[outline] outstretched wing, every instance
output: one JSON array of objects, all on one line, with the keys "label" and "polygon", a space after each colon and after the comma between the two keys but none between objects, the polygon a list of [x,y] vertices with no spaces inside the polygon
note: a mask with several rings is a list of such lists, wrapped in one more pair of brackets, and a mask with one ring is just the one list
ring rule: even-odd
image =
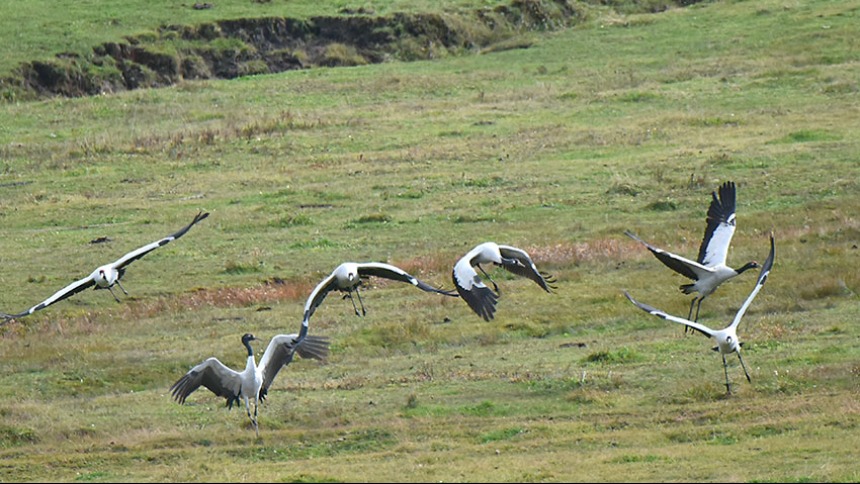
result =
[{"label": "outstretched wing", "polygon": [[368,276],[374,276],[409,283],[425,291],[456,297],[457,293],[453,291],[447,291],[433,287],[427,284],[399,268],[389,264],[376,262],[358,263],[359,275],[363,277]]},{"label": "outstretched wing", "polygon": [[719,199],[716,192],[712,192],[712,200],[707,215],[707,223],[697,261],[705,266],[711,267],[726,263],[728,250],[736,228],[736,188],[734,182],[725,182],[719,189]]},{"label": "outstretched wing", "polygon": [[176,402],[183,404],[188,396],[201,386],[206,387],[216,395],[227,399],[227,405],[231,407],[233,403],[238,401],[241,389],[241,374],[222,364],[217,358],[211,357],[193,368],[171,386],[170,390]]},{"label": "outstretched wing", "polygon": [[312,335],[307,336],[300,341],[297,334],[285,335],[281,334],[274,337],[270,342],[260,361],[258,368],[262,370],[263,381],[259,397],[264,399],[270,386],[280,370],[291,362],[296,352],[303,358],[311,358],[323,361],[327,358],[330,344],[327,337]]},{"label": "outstretched wing", "polygon": [[644,245],[653,255],[665,265],[676,272],[692,280],[698,280],[705,275],[713,271],[699,263],[656,247],[648,243],[629,231],[624,231],[625,234]]},{"label": "outstretched wing", "polygon": [[[503,267],[509,271],[519,276],[533,280],[547,292],[551,292],[552,284],[554,281],[553,277],[539,271],[531,258],[526,251],[512,246],[504,245],[498,245],[500,253],[503,259]],[[506,263],[506,259],[515,261],[514,264]]]},{"label": "outstretched wing", "polygon": [[[17,314],[12,315],[6,314],[0,314],[0,316],[7,320],[23,317],[57,302],[61,301],[86,289],[95,285],[94,274],[74,282],[61,289],[45,300],[27,310]],[[124,272],[123,268],[132,262],[142,257],[153,250],[166,244],[184,235],[193,225],[207,217],[209,213],[199,212],[189,225],[177,232],[160,240],[147,245],[127,254],[112,264],[121,274]]]},{"label": "outstretched wing", "polygon": [[653,315],[664,319],[682,324],[707,336],[711,337],[717,332],[699,323],[683,318],[674,316],[648,305],[637,301],[632,298],[627,291],[623,291],[624,295],[635,305],[641,309]]},{"label": "outstretched wing", "polygon": [[189,229],[197,223],[208,217],[209,213],[200,211],[191,223],[175,233],[130,252],[119,259],[113,264],[116,269],[120,269],[128,265],[132,262],[141,258],[145,255],[154,250],[167,244],[172,241],[177,239],[184,235]]},{"label": "outstretched wing", "polygon": [[333,272],[320,282],[314,289],[309,296],[306,302],[304,312],[302,324],[299,336],[300,341],[305,339],[308,331],[309,320],[315,311],[323,301],[328,293],[337,288],[337,281],[335,272]]},{"label": "outstretched wing", "polygon": [[87,277],[74,282],[61,289],[42,302],[20,313],[13,315],[2,315],[6,319],[14,319],[29,315],[36,311],[44,308],[52,304],[65,299],[86,289],[95,285],[95,279],[91,275]]},{"label": "outstretched wing", "polygon": [[493,319],[496,308],[495,306],[498,300],[498,295],[484,284],[472,265],[472,253],[469,253],[458,261],[455,265],[452,274],[453,281],[456,289],[460,296],[469,306],[472,310],[486,321]]},{"label": "outstretched wing", "polygon": [[737,327],[740,322],[742,317],[755,297],[766,281],[773,264],[775,256],[775,245],[773,235],[771,232],[770,239],[770,244],[771,246],[768,258],[766,260],[761,270],[755,286],[752,291],[736,314],[734,319],[729,327]]}]

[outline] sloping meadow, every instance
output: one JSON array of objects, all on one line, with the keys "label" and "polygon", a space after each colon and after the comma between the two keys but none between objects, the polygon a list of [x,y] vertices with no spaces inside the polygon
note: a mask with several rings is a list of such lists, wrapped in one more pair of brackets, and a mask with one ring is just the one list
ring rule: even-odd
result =
[{"label": "sloping meadow", "polygon": [[[330,9],[316,4],[276,6],[227,0],[215,16],[193,13],[187,5],[165,4],[105,3],[97,14],[72,3],[65,6],[79,17],[81,24],[92,23],[100,27],[72,35],[67,31],[52,36],[52,27],[67,28],[67,16],[56,18],[45,10],[65,11],[62,5],[42,5],[40,14],[46,18],[37,32],[31,32],[19,22],[28,16],[24,11],[0,21],[19,34],[12,39],[17,46],[0,65],[0,73],[11,67],[9,74],[0,77],[0,92],[5,100],[20,100],[57,95],[75,97],[173,85],[184,80],[224,79],[318,67],[357,66],[394,60],[405,61],[435,59],[470,51],[511,49],[529,45],[530,40],[518,36],[528,31],[561,29],[580,22],[589,6],[566,0],[518,0],[482,5],[439,6],[377,2],[382,14],[371,7]],[[13,59],[28,55],[31,46],[39,46],[33,57],[15,65]],[[198,3],[193,10],[212,10],[215,5]],[[44,51],[54,49],[56,56],[44,58]],[[148,15],[139,16],[134,7],[147,10]],[[87,38],[95,45],[79,47]],[[130,34],[129,28],[144,30]],[[31,42],[19,42],[22,36]]]}]

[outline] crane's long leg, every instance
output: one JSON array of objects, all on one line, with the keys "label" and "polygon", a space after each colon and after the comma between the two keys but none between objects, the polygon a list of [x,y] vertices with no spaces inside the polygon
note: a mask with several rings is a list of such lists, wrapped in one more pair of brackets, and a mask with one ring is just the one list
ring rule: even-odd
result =
[{"label": "crane's long leg", "polygon": [[698,320],[700,307],[702,302],[704,298],[704,296],[702,296],[698,298],[696,313],[695,319],[693,321],[697,322]]},{"label": "crane's long leg", "polygon": [[259,399],[255,398],[253,423],[257,439],[258,438],[259,438],[258,418],[258,405]]},{"label": "crane's long leg", "polygon": [[[687,319],[697,322],[699,315],[699,311],[701,303],[704,298],[702,297],[694,297],[691,301]],[[694,330],[688,326],[685,326],[685,334],[694,332]],[[693,312],[693,306],[696,305],[696,314],[695,319],[692,318]],[[698,302],[698,305],[695,304]]]},{"label": "crane's long leg", "polygon": [[116,302],[120,303],[121,302],[114,293],[111,287],[109,285],[108,289],[116,301]]},{"label": "crane's long leg", "polygon": [[361,307],[361,314],[362,316],[366,315],[366,310],[363,304],[360,293],[359,288],[359,286],[356,286],[355,291],[357,297],[359,301],[359,303]]},{"label": "crane's long leg", "polygon": [[117,278],[116,283],[120,288],[125,295],[129,295],[129,294],[124,288],[121,284],[119,278],[118,280]]},{"label": "crane's long leg", "polygon": [[727,394],[731,395],[731,387],[728,375],[727,364],[726,360],[725,355],[724,353],[721,353],[721,355],[723,362],[726,381]]},{"label": "crane's long leg", "polygon": [[352,295],[353,290],[349,290],[343,297],[343,299],[349,299],[353,305],[354,311],[357,316],[361,315],[356,305]]},{"label": "crane's long leg", "polygon": [[738,349],[737,354],[738,356],[748,382],[752,383],[751,382],[751,379],[743,360],[740,352]]},{"label": "crane's long leg", "polygon": [[[244,401],[246,409],[246,413],[249,419],[252,423],[256,432],[257,426],[256,418],[251,416],[249,397],[244,397]],[[256,414],[256,406],[255,408],[255,416]]]},{"label": "crane's long leg", "polygon": [[[694,297],[691,301],[687,319],[692,320],[693,307],[698,297]],[[684,330],[685,334],[689,333],[687,332],[692,332],[691,328],[685,325]]]},{"label": "crane's long leg", "polygon": [[485,270],[482,268],[480,264],[478,264],[477,267],[492,284],[494,288],[494,290],[497,295],[500,294],[498,286]]}]

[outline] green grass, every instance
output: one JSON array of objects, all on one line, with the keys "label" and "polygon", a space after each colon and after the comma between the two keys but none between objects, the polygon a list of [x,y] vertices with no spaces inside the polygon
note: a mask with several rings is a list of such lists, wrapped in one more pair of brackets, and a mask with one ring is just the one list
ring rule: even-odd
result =
[{"label": "green grass", "polygon": [[[0,329],[0,454],[4,481],[120,482],[129,481],[713,481],[857,481],[858,295],[860,127],[857,123],[857,7],[849,1],[794,2],[708,2],[651,15],[593,7],[581,24],[564,31],[528,33],[528,47],[422,61],[288,72],[75,99],[55,99],[0,104],[0,311],[21,312],[92,269],[186,225],[199,209],[212,214],[183,237],[131,265],[122,283],[130,293],[119,305],[104,291],[86,291]],[[393,262],[433,285],[449,288],[452,263],[486,239],[523,247],[559,282],[554,295],[496,268],[492,274],[502,290],[495,319],[485,323],[457,299],[426,294],[406,285],[372,280],[362,294],[368,315],[356,318],[350,303],[333,294],[315,311],[310,331],[333,338],[328,364],[298,359],[279,374],[260,415],[259,441],[244,414],[202,388],[180,407],[167,390],[187,369],[212,355],[236,369],[245,364],[240,335],[251,331],[263,340],[299,329],[306,296],[343,260]],[[766,257],[768,233],[776,238],[775,268],[739,327],[752,382],[746,382],[736,357],[727,358],[735,395],[726,397],[722,361],[709,340],[635,309],[620,292],[674,314],[685,315],[690,301],[676,289],[683,281],[622,233],[627,229],[667,249],[695,257],[711,193],[726,179],[738,182],[738,224],[728,261],[734,265]],[[180,7],[153,8],[114,27],[90,18],[118,16],[108,2],[91,17],[30,2],[16,12],[22,46],[3,61],[49,56],[62,44],[86,46],[125,33],[152,28]],[[754,284],[755,274],[744,274],[704,300],[700,322],[727,325]],[[176,19],[210,19],[295,5],[295,16],[319,14],[321,4],[230,2]],[[374,9],[437,9],[435,2],[373,3]],[[79,19],[74,42],[55,30],[62,16]],[[362,5],[327,2],[329,11]]]}]

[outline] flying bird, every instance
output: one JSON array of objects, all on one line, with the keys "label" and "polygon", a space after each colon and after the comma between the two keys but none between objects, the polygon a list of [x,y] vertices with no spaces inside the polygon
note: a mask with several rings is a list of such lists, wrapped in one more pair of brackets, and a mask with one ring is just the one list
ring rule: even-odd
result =
[{"label": "flying bird", "polygon": [[55,293],[40,303],[20,313],[12,315],[1,314],[7,321],[29,315],[74,295],[90,287],[94,287],[95,290],[108,289],[116,301],[120,302],[112,289],[113,284],[119,286],[124,294],[129,295],[120,282],[129,264],[141,258],[152,251],[169,243],[181,237],[193,226],[207,217],[209,213],[199,212],[190,224],[178,231],[168,236],[139,248],[126,254],[114,262],[98,267],[88,276],[70,284]]},{"label": "flying bird", "polygon": [[721,354],[725,373],[727,393],[731,394],[731,388],[728,374],[726,358],[726,354],[736,353],[746,376],[747,380],[752,382],[740,352],[741,344],[737,334],[737,329],[742,317],[768,278],[774,261],[775,251],[773,234],[770,238],[770,252],[762,268],[755,286],[752,291],[736,314],[733,320],[729,326],[720,330],[715,330],[705,325],[679,317],[674,316],[635,300],[624,290],[624,294],[630,301],[641,309],[653,315],[664,319],[682,324],[715,340],[718,345],[713,349]]},{"label": "flying bird", "polygon": [[[371,276],[384,278],[411,284],[424,291],[457,297],[455,292],[435,288],[411,275],[403,270],[391,264],[376,262],[357,263],[353,262],[344,262],[318,284],[311,293],[306,302],[299,339],[301,341],[307,335],[310,318],[323,301],[329,292],[337,290],[345,293],[344,297],[351,300],[356,315],[364,316],[366,312],[359,290],[363,280]],[[358,299],[361,311],[357,307],[353,298],[353,292]]]},{"label": "flying bird", "polygon": [[[728,250],[736,228],[736,188],[734,182],[725,182],[719,189],[719,199],[716,192],[712,192],[712,199],[707,215],[705,232],[701,243],[697,260],[693,261],[649,244],[629,231],[625,231],[626,235],[643,244],[655,257],[672,270],[696,282],[681,285],[680,290],[685,294],[700,293],[691,302],[687,319],[698,320],[700,307],[703,300],[712,293],[723,283],[750,269],[759,268],[757,261],[750,261],[736,270],[726,264]],[[696,304],[695,318],[693,318],[693,308]]]},{"label": "flying bird", "polygon": [[[456,289],[461,297],[468,304],[471,309],[486,321],[493,319],[500,292],[498,286],[485,271],[480,264],[491,263],[501,266],[515,274],[532,280],[548,293],[555,289],[553,277],[539,271],[526,251],[509,245],[500,245],[493,242],[486,242],[476,246],[462,257],[454,266],[452,276]],[[475,269],[477,267],[493,285],[493,290],[486,286]]]},{"label": "flying bird", "polygon": [[[247,351],[246,368],[242,372],[231,369],[212,356],[194,367],[172,385],[170,390],[175,401],[183,405],[187,397],[201,386],[206,387],[217,396],[226,398],[226,405],[229,409],[243,401],[248,416],[259,438],[258,415],[258,407],[266,399],[268,391],[280,369],[288,365],[297,352],[302,358],[311,358],[323,361],[328,357],[329,342],[326,337],[311,335],[298,342],[298,334],[281,334],[274,337],[269,343],[258,365],[255,362],[254,352],[250,342],[257,339],[253,334],[245,333],[241,340]],[[250,408],[250,400],[254,401],[253,417]]]}]

